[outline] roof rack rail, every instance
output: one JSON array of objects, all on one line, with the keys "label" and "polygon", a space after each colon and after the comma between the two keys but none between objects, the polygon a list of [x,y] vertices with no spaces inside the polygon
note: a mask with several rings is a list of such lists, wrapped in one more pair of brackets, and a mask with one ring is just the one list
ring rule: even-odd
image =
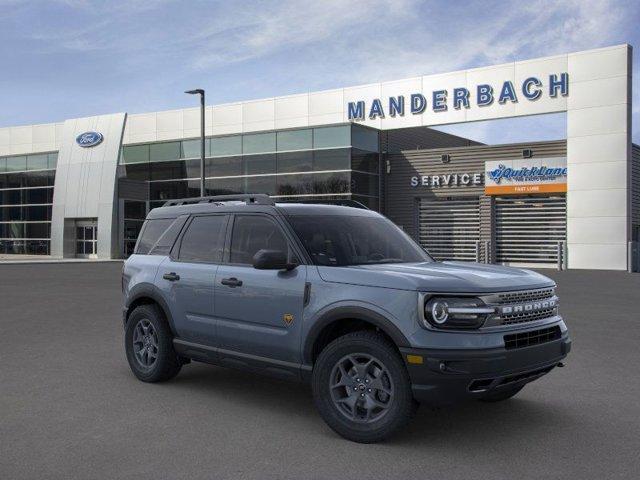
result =
[{"label": "roof rack rail", "polygon": [[164,203],[163,207],[205,203],[220,203],[228,201],[245,201],[246,204],[271,205],[275,205],[274,199],[265,194],[240,194],[236,195],[221,195],[200,197],[196,197],[170,200]]},{"label": "roof rack rail", "polygon": [[342,206],[370,210],[370,208],[362,203],[358,201],[350,199],[337,199],[321,200],[316,199],[312,200],[305,200],[297,201],[297,203],[310,204],[321,204]]}]

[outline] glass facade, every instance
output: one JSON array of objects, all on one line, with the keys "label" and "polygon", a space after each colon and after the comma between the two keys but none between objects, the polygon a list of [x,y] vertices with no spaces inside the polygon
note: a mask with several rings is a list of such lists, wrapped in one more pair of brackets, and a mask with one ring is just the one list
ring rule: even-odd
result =
[{"label": "glass facade", "polygon": [[[349,124],[336,126],[298,129],[207,138],[205,145],[206,195],[249,193],[266,193],[282,201],[354,199],[377,211],[379,207],[379,142],[377,130]],[[200,139],[185,140],[141,145],[127,145],[122,148],[120,165],[124,177],[149,183],[149,209],[161,206],[166,200],[199,196],[200,158]],[[145,216],[138,210],[135,216],[125,214],[125,232],[131,230],[131,235],[125,235],[125,255],[132,250],[135,237]]]},{"label": "glass facade", "polygon": [[0,158],[0,254],[50,254],[51,219],[57,152],[5,157]]}]

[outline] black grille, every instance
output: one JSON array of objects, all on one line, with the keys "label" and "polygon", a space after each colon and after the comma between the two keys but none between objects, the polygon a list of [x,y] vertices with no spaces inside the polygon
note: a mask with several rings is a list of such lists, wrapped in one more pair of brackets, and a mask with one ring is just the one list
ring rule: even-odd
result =
[{"label": "black grille", "polygon": [[524,291],[506,292],[498,295],[500,304],[520,303],[524,302],[547,299],[552,297],[555,295],[554,288],[546,288],[548,289],[528,290]]},{"label": "black grille", "polygon": [[505,346],[506,349],[512,349],[521,348],[553,341],[561,337],[561,332],[558,326],[548,328],[525,332],[506,335],[504,336]]},{"label": "black grille", "polygon": [[531,312],[522,312],[511,314],[506,314],[502,316],[502,325],[509,325],[522,323],[534,321],[551,317],[556,315],[556,307],[533,311]]}]

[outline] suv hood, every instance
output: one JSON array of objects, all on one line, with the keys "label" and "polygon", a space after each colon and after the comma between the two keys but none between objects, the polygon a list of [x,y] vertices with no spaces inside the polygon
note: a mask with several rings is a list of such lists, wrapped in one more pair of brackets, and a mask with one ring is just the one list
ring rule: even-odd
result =
[{"label": "suv hood", "polygon": [[385,264],[363,265],[344,267],[331,267],[319,266],[318,270],[322,279],[329,282],[408,290],[454,293],[483,293],[540,288],[555,285],[551,279],[530,270],[494,265],[465,262],[426,262],[420,263]]}]

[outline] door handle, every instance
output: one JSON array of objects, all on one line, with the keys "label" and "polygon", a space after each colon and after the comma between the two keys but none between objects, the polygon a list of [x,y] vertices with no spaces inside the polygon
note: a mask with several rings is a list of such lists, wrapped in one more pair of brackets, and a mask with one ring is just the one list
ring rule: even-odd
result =
[{"label": "door handle", "polygon": [[176,281],[180,280],[180,276],[178,275],[174,272],[169,272],[171,273],[165,273],[162,278],[170,281]]},{"label": "door handle", "polygon": [[234,287],[242,286],[243,282],[234,277],[230,277],[232,278],[226,278],[221,280],[221,284],[228,286],[233,288]]}]

